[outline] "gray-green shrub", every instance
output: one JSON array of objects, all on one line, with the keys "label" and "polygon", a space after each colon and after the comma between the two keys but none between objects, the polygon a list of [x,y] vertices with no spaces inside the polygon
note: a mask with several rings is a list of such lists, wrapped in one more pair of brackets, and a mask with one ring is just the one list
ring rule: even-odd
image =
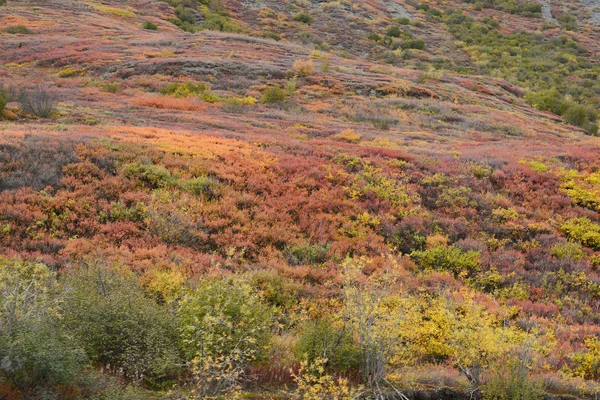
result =
[{"label": "gray-green shrub", "polygon": [[70,271],[64,284],[66,289],[63,311],[65,324],[92,361],[119,375],[131,380],[144,380],[151,384],[167,378],[176,372],[179,359],[177,345],[176,328],[172,318],[164,308],[147,297],[135,278],[124,273],[111,271],[105,266],[83,266],[78,270]]}]

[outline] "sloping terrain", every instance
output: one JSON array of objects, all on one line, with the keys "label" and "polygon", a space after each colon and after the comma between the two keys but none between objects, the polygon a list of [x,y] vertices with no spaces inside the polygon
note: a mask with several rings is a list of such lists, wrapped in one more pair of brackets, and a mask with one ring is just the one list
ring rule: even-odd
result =
[{"label": "sloping terrain", "polygon": [[[39,398],[51,392],[59,398],[202,398],[210,395],[297,398],[352,398],[353,388],[367,394],[384,384],[389,395],[446,387],[492,400],[496,381],[532,382],[530,399],[545,393],[585,397],[597,396],[600,359],[600,169],[597,111],[600,99],[599,28],[594,23],[594,5],[523,2],[493,2],[313,1],[10,0],[0,11],[0,92],[7,102],[0,124],[0,319],[0,398]],[[36,358],[43,350],[18,352],[28,342],[18,332],[43,332],[28,326],[50,317],[60,332],[46,354],[66,354],[63,341],[80,345],[82,357]],[[91,375],[86,381],[55,372],[67,366]],[[107,327],[108,321],[135,321],[138,328]],[[250,325],[232,351],[225,342]],[[377,359],[375,373],[364,366],[369,356]],[[229,297],[235,305],[208,307]],[[43,288],[29,299],[29,287]],[[37,311],[9,314],[20,307]],[[329,386],[348,390],[337,394]]]}]

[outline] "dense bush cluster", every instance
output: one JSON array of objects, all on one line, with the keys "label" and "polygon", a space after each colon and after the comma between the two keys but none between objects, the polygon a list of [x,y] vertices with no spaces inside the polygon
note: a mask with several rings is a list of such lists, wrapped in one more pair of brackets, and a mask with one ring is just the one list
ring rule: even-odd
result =
[{"label": "dense bush cluster", "polygon": [[596,78],[600,71],[598,65],[589,62],[584,56],[587,51],[584,47],[568,36],[547,37],[537,33],[519,31],[509,34],[501,33],[499,21],[486,17],[482,18],[479,22],[459,11],[448,11],[445,16],[445,22],[451,32],[464,43],[464,47],[478,67],[465,69],[461,72],[500,76],[531,91],[525,99],[537,108],[551,111],[563,116],[566,122],[583,128],[589,133],[594,135],[598,133],[597,116],[597,108],[600,103],[600,87]]},{"label": "dense bush cluster", "polygon": [[542,6],[539,2],[535,1],[497,0],[469,0],[466,2],[474,4],[475,8],[480,10],[486,8],[492,8],[498,10],[520,15],[527,17],[541,17]]},{"label": "dense bush cluster", "polygon": [[175,17],[169,19],[169,21],[184,30],[190,32],[197,32],[204,29],[228,32],[241,32],[242,28],[238,24],[231,20],[227,14],[226,10],[219,6],[217,1],[212,0],[162,0],[174,6]]},{"label": "dense bush cluster", "polygon": [[[30,398],[72,395],[108,395],[107,389],[96,386],[104,373],[156,391],[178,384],[200,397],[231,396],[248,384],[253,366],[267,365],[269,357],[279,357],[287,351],[293,352],[294,358],[281,367],[290,367],[289,377],[295,379],[299,390],[313,392],[317,399],[324,383],[333,377],[358,373],[368,390],[382,394],[394,387],[386,378],[393,367],[433,357],[453,364],[474,386],[482,383],[483,373],[528,340],[536,338],[517,326],[502,326],[498,315],[489,314],[475,304],[471,294],[448,291],[427,299],[398,290],[398,265],[390,260],[384,273],[365,278],[362,271],[371,262],[366,259],[345,262],[343,268],[345,281],[338,305],[334,303],[317,308],[307,303],[298,303],[298,293],[287,306],[273,304],[264,286],[252,284],[252,275],[204,278],[186,286],[180,281],[177,297],[154,298],[129,270],[100,264],[81,264],[58,276],[47,265],[3,258],[0,262],[0,324],[2,331],[0,377]],[[505,391],[511,399],[515,391],[541,391],[522,374],[507,388],[499,388],[494,378],[485,385],[485,398],[496,399]],[[295,363],[302,369],[319,370],[318,381],[301,379],[293,372]],[[287,335],[298,335],[298,342],[291,347],[283,348],[274,344]],[[587,355],[577,355],[574,364],[584,372],[587,367]],[[419,336],[439,334],[435,347],[433,341],[423,342]],[[269,283],[281,282],[281,276],[263,274]],[[275,321],[282,318],[288,321],[285,326]],[[345,381],[342,392],[350,391]],[[327,383],[328,391],[336,390]]]}]

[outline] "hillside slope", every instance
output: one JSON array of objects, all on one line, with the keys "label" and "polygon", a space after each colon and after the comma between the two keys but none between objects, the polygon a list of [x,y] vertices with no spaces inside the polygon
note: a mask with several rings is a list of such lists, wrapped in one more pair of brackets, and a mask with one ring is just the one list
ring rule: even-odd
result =
[{"label": "hillside slope", "polygon": [[[140,398],[217,395],[230,398],[242,391],[264,397],[303,398],[303,389],[322,399],[335,394],[318,392],[329,384],[344,388],[339,376],[369,394],[384,385],[389,393],[448,387],[490,398],[498,379],[534,382],[527,390],[584,397],[598,394],[600,334],[600,168],[597,111],[600,99],[597,5],[577,2],[499,2],[307,1],[10,0],[0,8],[0,93],[7,102],[0,124],[0,326],[6,327],[0,351],[0,394],[16,399],[54,393],[61,398],[126,398],[126,382]],[[24,339],[16,332],[40,332],[38,315],[53,316],[57,350],[47,352],[61,355],[62,338],[81,347],[82,361],[73,355],[67,366],[92,374],[88,381],[60,374],[42,362],[17,362]],[[136,321],[141,338],[115,339],[108,321]],[[8,318],[13,293],[21,293],[24,304],[38,311]],[[251,326],[242,351],[223,342]],[[361,322],[366,312],[377,329],[366,337]],[[53,283],[29,301],[28,287],[46,287],[46,274]],[[211,311],[236,322],[211,325]],[[320,382],[307,379],[306,368],[315,373],[325,361]],[[111,289],[98,295],[106,270]],[[234,300],[221,308],[205,306],[229,297]],[[216,344],[195,343],[210,331]],[[364,359],[374,356],[378,370],[367,369]],[[234,383],[224,388],[214,384],[215,376]],[[22,352],[37,361],[40,350]]]}]

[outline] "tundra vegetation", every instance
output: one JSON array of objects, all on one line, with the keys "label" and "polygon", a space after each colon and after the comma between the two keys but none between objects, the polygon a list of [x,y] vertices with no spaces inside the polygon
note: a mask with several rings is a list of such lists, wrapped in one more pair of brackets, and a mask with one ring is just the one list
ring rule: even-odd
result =
[{"label": "tundra vegetation", "polygon": [[537,1],[305,1],[129,0],[86,1],[0,0],[0,399],[185,399],[280,398],[309,400],[411,398],[449,393],[457,398],[541,400],[552,394],[593,398],[600,393],[600,171],[598,128],[600,46],[592,8],[553,8],[550,21]]}]

